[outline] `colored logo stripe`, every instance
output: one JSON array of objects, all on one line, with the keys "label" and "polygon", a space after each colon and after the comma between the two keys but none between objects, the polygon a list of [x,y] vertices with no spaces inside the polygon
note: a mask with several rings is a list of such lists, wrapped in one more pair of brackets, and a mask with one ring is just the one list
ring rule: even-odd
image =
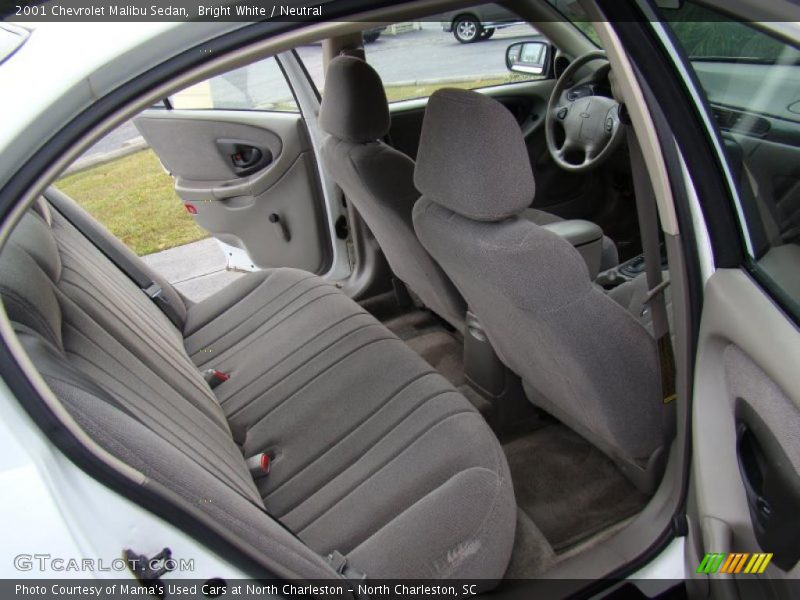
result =
[{"label": "colored logo stripe", "polygon": [[706,554],[696,572],[709,574],[716,573],[728,555],[721,553],[713,553],[711,554]]},{"label": "colored logo stripe", "polygon": [[763,573],[771,560],[773,553],[754,554],[752,558],[745,569],[744,573]]},{"label": "colored logo stripe", "polygon": [[733,574],[743,573],[748,574],[760,574],[764,572],[770,562],[773,555],[772,553],[708,553],[702,560],[696,571],[697,573],[712,574],[716,573]]}]

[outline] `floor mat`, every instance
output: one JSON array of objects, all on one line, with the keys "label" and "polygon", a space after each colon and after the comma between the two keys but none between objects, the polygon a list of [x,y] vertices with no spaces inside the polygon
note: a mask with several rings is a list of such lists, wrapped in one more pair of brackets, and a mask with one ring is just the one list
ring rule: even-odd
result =
[{"label": "floor mat", "polygon": [[648,500],[647,496],[635,489],[605,455],[563,425],[552,424],[506,443],[504,448],[510,467],[518,506],[540,530],[556,553],[561,552],[604,529],[640,511]]},{"label": "floor mat", "polygon": [[462,346],[453,336],[446,332],[433,331],[405,340],[407,344],[437,370],[455,386],[459,387],[464,381],[464,372],[462,352]]},{"label": "floor mat", "polygon": [[392,295],[387,298],[381,297],[365,302],[363,306],[381,320],[383,324],[400,338],[452,383],[456,388],[464,384],[463,345],[457,334],[447,329],[438,318],[429,311],[417,309],[398,309]]}]

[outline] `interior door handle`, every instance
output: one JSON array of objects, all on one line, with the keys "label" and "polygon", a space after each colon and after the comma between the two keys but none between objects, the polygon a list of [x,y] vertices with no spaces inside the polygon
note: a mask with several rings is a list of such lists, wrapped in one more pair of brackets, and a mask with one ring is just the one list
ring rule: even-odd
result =
[{"label": "interior door handle", "polygon": [[259,162],[263,155],[260,149],[253,147],[246,148],[243,148],[231,155],[232,162],[235,168],[240,169],[245,169],[251,167]]},{"label": "interior door handle", "polygon": [[772,562],[785,571],[791,570],[800,558],[800,544],[796,543],[800,535],[800,518],[797,513],[800,502],[800,477],[771,430],[751,405],[740,399],[736,402],[737,458],[747,497],[747,501],[754,533],[762,551],[773,553]]},{"label": "interior door handle", "polygon": [[220,139],[216,141],[218,149],[227,162],[228,161],[236,175],[240,177],[244,177],[263,169],[267,167],[273,160],[273,153],[267,148],[260,147],[250,142],[244,140],[226,139]]}]

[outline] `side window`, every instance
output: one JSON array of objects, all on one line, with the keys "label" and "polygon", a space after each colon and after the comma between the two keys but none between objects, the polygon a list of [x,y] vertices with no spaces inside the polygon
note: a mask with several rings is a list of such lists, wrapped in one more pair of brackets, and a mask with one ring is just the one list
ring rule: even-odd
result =
[{"label": "side window", "polygon": [[271,57],[222,74],[188,87],[171,96],[169,100],[174,109],[212,109],[299,112],[294,96],[276,60]]},{"label": "side window", "polygon": [[800,79],[800,51],[771,33],[712,11],[694,2],[686,2],[681,9],[665,12],[675,39],[699,82],[717,129],[737,194],[744,233],[749,243],[751,265],[771,292],[800,318],[800,161],[800,94],[797,83]]},{"label": "side window", "polygon": [[377,70],[383,80],[389,102],[428,97],[436,90],[443,87],[455,87],[471,89],[542,79],[541,74],[510,72],[506,64],[506,50],[512,43],[524,41],[545,40],[538,32],[512,12],[495,4],[486,4],[442,14],[422,21],[395,24],[388,27],[365,30],[364,36],[367,61]]},{"label": "side window", "polygon": [[202,229],[185,209],[174,189],[174,181],[164,169],[155,153],[149,148],[132,122],[127,121],[101,139],[70,166],[66,173],[55,182],[55,186],[78,203],[135,253],[141,257],[207,238],[209,233]]}]

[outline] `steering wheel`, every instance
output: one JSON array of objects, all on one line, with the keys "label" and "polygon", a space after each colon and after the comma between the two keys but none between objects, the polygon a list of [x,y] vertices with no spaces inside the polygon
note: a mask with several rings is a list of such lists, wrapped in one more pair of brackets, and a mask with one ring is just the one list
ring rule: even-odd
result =
[{"label": "steering wheel", "polygon": [[[558,80],[552,92],[547,108],[545,120],[545,128],[547,148],[556,164],[565,170],[573,172],[585,172],[597,166],[607,159],[619,145],[624,135],[624,129],[619,118],[619,103],[612,98],[592,95],[570,100],[568,92],[573,83],[574,76],[584,65],[596,60],[606,60],[605,53],[601,51],[594,51],[579,57],[570,64]],[[563,129],[564,140],[560,147],[557,146],[557,123]],[[569,159],[579,156],[583,154],[582,162],[573,162]]]}]

